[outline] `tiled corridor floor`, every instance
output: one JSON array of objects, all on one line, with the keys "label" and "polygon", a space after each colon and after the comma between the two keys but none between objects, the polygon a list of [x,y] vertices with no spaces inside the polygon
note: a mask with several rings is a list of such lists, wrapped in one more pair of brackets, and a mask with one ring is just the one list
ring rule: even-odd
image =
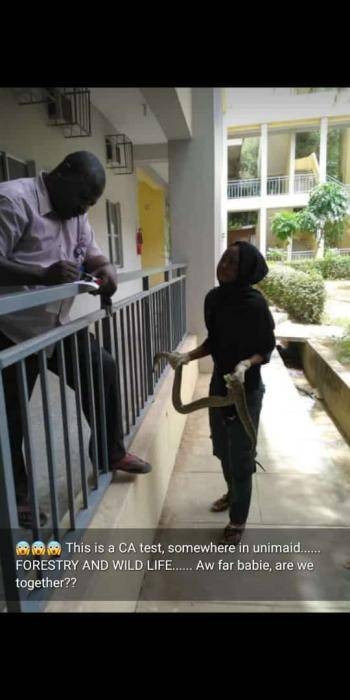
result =
[{"label": "tiled corridor floor", "polygon": [[[265,527],[272,526],[345,526],[350,527],[350,449],[318,400],[299,393],[279,354],[275,350],[270,364],[264,367],[262,372],[266,390],[260,424],[258,444],[258,459],[267,471],[258,470],[255,477],[248,525]],[[219,460],[212,453],[207,410],[192,412],[188,417],[159,525],[163,528],[191,528],[214,527],[223,528],[228,521],[227,513],[210,513],[210,503],[226,491]],[[173,601],[151,602],[148,590],[148,600],[139,600],[137,611],[237,612],[250,611],[350,611],[350,602],[323,602],[319,601],[287,602],[178,602]],[[208,394],[210,375],[200,373],[194,399]],[[148,585],[146,573],[143,589]]]}]

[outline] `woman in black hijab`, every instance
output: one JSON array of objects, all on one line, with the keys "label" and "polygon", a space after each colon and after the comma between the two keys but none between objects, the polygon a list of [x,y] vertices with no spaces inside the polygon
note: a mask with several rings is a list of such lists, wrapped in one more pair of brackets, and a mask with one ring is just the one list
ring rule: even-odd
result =
[{"label": "woman in black hijab", "polygon": [[[264,258],[256,247],[246,242],[239,241],[226,249],[217,266],[217,277],[219,285],[208,292],[205,299],[204,312],[208,336],[202,345],[191,352],[181,355],[179,362],[185,363],[211,354],[214,362],[214,369],[210,384],[210,395],[226,395],[228,389],[222,376],[232,372],[244,383],[248,408],[257,432],[265,387],[261,380],[260,365],[269,362],[272,351],[275,347],[274,322],[263,295],[251,286],[262,280],[269,272]],[[213,503],[212,510],[216,512],[229,509],[230,521],[225,529],[223,541],[236,544],[240,541],[249,512],[252,488],[252,475],[256,470],[255,456],[251,451],[250,441],[233,405],[225,408],[209,409],[209,417],[214,454],[220,459],[227,486],[227,494]]]}]

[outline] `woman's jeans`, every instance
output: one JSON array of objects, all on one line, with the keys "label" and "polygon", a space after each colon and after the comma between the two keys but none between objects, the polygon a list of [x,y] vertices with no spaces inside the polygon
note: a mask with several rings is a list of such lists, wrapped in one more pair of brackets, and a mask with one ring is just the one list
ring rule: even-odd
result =
[{"label": "woman's jeans", "polygon": [[[234,414],[232,418],[224,416],[224,412],[221,408],[214,409],[210,408],[209,417],[213,447],[213,452],[221,461],[223,472],[228,488],[230,522],[239,525],[245,524],[249,511],[252,489],[252,475],[256,470],[256,450],[252,453],[250,440],[238,416]],[[262,382],[258,389],[246,393],[247,406],[257,434],[265,387]],[[216,376],[213,375],[210,386],[210,394],[215,395]]]}]

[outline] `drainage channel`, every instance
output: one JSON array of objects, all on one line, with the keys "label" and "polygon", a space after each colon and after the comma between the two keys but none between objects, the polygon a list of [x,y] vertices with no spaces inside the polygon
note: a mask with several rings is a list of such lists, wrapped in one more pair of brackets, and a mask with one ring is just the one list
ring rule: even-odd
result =
[{"label": "drainage channel", "polygon": [[278,351],[299,394],[301,400],[315,426],[318,438],[326,456],[329,461],[330,468],[335,469],[340,475],[344,477],[344,487],[350,488],[350,448],[349,444],[340,431],[328,410],[317,388],[311,385],[304,372],[301,357],[301,343],[295,342],[289,342],[287,346],[277,345]]}]

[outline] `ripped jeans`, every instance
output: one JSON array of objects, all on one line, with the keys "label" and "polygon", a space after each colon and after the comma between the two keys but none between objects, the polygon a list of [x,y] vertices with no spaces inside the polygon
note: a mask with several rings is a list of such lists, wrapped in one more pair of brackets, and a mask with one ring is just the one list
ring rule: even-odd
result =
[{"label": "ripped jeans", "polygon": [[[252,453],[250,440],[238,416],[225,417],[222,408],[209,408],[209,418],[213,448],[213,454],[220,459],[228,490],[230,522],[240,525],[246,524],[250,506],[252,489],[252,476],[256,471],[256,451]],[[247,406],[257,433],[265,388],[262,381],[259,388],[246,393]],[[215,373],[210,383],[210,395],[215,395],[217,391]]]}]

